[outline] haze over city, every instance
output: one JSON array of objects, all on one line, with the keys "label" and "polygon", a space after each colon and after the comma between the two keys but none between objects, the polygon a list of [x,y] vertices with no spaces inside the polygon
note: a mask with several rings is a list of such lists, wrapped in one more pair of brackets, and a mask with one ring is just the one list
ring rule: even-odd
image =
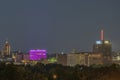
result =
[{"label": "haze over city", "polygon": [[101,1],[93,0],[58,0],[38,0],[40,1],[34,0],[18,0],[20,1],[12,0],[2,0],[4,1],[0,1],[0,46],[1,49],[6,39],[8,39],[8,40],[11,45],[12,50],[15,50],[28,51],[31,49],[47,49],[49,53],[58,52],[68,52],[73,50],[71,49],[75,49],[81,51],[92,51],[92,47],[95,41],[100,39],[100,30],[104,28],[105,34],[105,38],[106,40],[110,40],[112,43],[113,51],[119,51],[120,49],[120,39],[119,35],[120,25],[120,8],[120,1],[118,0],[99,0]]}]

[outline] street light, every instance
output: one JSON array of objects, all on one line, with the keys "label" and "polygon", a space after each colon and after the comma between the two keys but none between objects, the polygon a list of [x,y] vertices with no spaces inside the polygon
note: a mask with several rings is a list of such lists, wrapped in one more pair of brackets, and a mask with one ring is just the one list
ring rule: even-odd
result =
[{"label": "street light", "polygon": [[53,74],[53,79],[56,80],[57,79],[57,75],[55,74]]}]

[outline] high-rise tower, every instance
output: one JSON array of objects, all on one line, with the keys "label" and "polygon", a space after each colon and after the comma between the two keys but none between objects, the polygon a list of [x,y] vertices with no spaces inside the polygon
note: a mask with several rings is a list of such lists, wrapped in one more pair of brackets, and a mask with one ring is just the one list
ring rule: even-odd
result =
[{"label": "high-rise tower", "polygon": [[93,46],[93,52],[100,53],[104,56],[103,57],[104,63],[106,60],[106,64],[107,63],[111,60],[112,48],[111,42],[109,40],[105,40],[104,37],[104,31],[102,30],[101,29],[100,40],[96,41],[94,45]]},{"label": "high-rise tower", "polygon": [[8,41],[6,41],[3,47],[2,54],[4,56],[10,56],[10,53],[11,49],[10,45]]}]

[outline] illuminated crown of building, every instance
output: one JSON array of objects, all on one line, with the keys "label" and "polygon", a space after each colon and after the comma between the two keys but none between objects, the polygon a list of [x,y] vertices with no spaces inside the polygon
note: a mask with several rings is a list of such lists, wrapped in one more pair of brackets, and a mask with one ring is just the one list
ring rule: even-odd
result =
[{"label": "illuminated crown of building", "polygon": [[6,41],[3,47],[3,55],[10,55],[11,48],[9,43],[10,42]]}]

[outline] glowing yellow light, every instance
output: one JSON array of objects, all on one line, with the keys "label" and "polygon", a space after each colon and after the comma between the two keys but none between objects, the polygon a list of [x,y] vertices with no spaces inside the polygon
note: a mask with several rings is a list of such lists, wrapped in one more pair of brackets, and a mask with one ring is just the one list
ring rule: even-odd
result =
[{"label": "glowing yellow light", "polygon": [[105,41],[104,43],[109,44],[109,41]]},{"label": "glowing yellow light", "polygon": [[57,75],[55,73],[53,76],[53,79],[56,79],[57,77]]}]

